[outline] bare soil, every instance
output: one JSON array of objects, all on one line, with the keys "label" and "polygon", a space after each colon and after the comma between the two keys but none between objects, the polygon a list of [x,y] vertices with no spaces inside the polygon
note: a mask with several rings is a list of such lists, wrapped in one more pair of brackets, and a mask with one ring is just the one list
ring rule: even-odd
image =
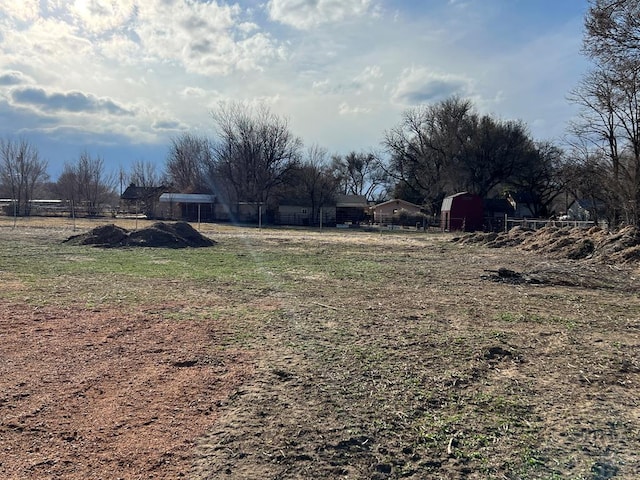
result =
[{"label": "bare soil", "polygon": [[2,301],[0,305],[0,409],[2,416],[0,428],[0,471],[4,479],[48,478],[73,479],[102,478],[184,478],[197,439],[213,427],[220,414],[220,406],[251,372],[251,366],[243,352],[212,352],[210,346],[224,332],[223,328],[210,324],[179,324],[163,319],[163,310],[174,306],[139,308],[136,312],[112,308],[86,309],[29,306]]},{"label": "bare soil", "polygon": [[[253,265],[255,277],[244,278],[238,273],[207,279],[155,279],[152,286],[139,286],[142,301],[114,301],[113,289],[125,288],[125,281],[110,275],[76,279],[89,297],[103,300],[70,302],[60,285],[69,279],[40,284],[0,263],[0,477],[10,479],[38,478],[207,479],[399,479],[640,479],[640,270],[631,252],[634,234],[570,233],[572,242],[543,241],[543,236],[568,237],[564,232],[521,233],[530,243],[502,237],[463,237],[401,232],[385,233],[239,229],[210,225],[202,233],[218,242],[213,251]],[[68,237],[69,229],[32,224],[14,230],[0,224],[0,241],[18,241],[35,248],[34,262],[46,261],[47,246]],[[589,254],[571,259],[564,253],[576,245],[575,238],[594,242]],[[61,254],[75,261],[87,261],[87,247],[78,247],[77,259],[66,249]]]}]

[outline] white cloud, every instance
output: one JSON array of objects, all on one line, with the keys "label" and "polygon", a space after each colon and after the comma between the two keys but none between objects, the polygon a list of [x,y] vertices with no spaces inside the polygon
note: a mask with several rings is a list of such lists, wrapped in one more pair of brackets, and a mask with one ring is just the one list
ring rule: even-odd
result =
[{"label": "white cloud", "polygon": [[23,22],[30,21],[36,19],[39,13],[40,7],[40,0],[0,0],[0,15],[3,14],[13,19]]},{"label": "white cloud", "polygon": [[180,93],[183,97],[188,98],[201,98],[206,96],[207,94],[206,90],[202,88],[196,87],[185,87]]},{"label": "white cloud", "polygon": [[371,108],[364,107],[360,106],[351,106],[346,102],[344,102],[339,105],[338,111],[341,116],[350,115],[354,115],[354,116],[363,114],[367,114],[371,112]]},{"label": "white cloud", "polygon": [[69,12],[77,26],[82,29],[92,33],[103,33],[107,31],[121,27],[129,21],[135,13],[136,9],[136,2],[133,0],[76,0],[70,3],[69,7]]},{"label": "white cloud", "polygon": [[361,90],[372,91],[375,89],[377,80],[383,77],[382,68],[381,70],[380,66],[375,65],[365,67],[363,71],[354,78],[354,83],[360,86]]},{"label": "white cloud", "polygon": [[378,11],[373,9],[371,0],[269,0],[267,4],[268,13],[271,19],[298,29],[305,30],[326,23],[337,23],[353,17],[360,17],[370,12],[374,14]]},{"label": "white cloud", "polygon": [[158,119],[153,121],[152,126],[153,130],[168,131],[177,131],[184,130],[188,128],[188,126],[182,122],[178,120],[170,119]]},{"label": "white cloud", "polygon": [[244,70],[259,69],[264,64],[281,58],[281,49],[269,36],[257,30],[256,24],[242,22],[240,17],[242,10],[236,5],[220,5],[215,2],[195,3],[184,0],[169,2],[157,0],[146,2],[140,5],[134,30],[142,47],[144,54],[165,62],[172,61],[183,65],[188,72],[208,75],[229,74],[237,69]]}]

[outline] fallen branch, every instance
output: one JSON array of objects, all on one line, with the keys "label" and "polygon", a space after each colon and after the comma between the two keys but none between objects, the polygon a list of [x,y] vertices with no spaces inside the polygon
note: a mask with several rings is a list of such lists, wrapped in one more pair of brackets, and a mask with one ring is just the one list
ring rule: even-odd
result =
[{"label": "fallen branch", "polygon": [[317,302],[313,302],[314,304],[325,308],[330,309],[337,311],[340,310],[336,307],[335,307],[328,305]]}]

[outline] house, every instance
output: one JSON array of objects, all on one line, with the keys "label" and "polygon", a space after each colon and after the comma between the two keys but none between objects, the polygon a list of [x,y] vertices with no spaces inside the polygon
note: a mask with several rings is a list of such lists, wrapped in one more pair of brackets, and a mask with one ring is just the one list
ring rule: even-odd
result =
[{"label": "house", "polygon": [[161,195],[169,190],[166,186],[152,187],[139,187],[132,182],[120,196],[120,210],[125,213],[136,214],[144,214],[150,218],[155,218],[157,206]]},{"label": "house", "polygon": [[291,200],[289,201],[282,201],[278,206],[276,219],[276,223],[283,225],[314,226],[320,225],[320,217],[322,226],[335,225],[336,221],[336,208],[335,203],[328,204],[321,207],[315,207],[316,213],[314,216],[313,208],[308,202]]},{"label": "house", "polygon": [[515,211],[511,203],[505,198],[496,197],[498,198],[487,198],[483,199],[484,217],[484,225],[487,230],[492,231],[503,231],[505,226],[505,219],[514,216]]},{"label": "house", "polygon": [[441,209],[441,228],[445,231],[454,231],[458,230],[467,231],[483,230],[483,220],[484,214],[483,201],[480,196],[466,192],[461,192],[444,198]]},{"label": "house", "polygon": [[596,221],[604,216],[606,207],[604,203],[598,200],[584,199],[577,199],[572,202],[567,211],[567,216],[569,220],[586,221]]},{"label": "house", "polygon": [[532,194],[525,192],[508,192],[506,196],[507,201],[510,203],[514,211],[513,216],[517,218],[531,218],[537,216],[535,212],[537,211],[538,199]]},{"label": "house", "polygon": [[352,224],[357,225],[368,220],[369,206],[365,196],[361,195],[336,195],[336,224]]},{"label": "house", "polygon": [[420,215],[422,208],[418,205],[412,203],[401,199],[393,199],[370,207],[370,211],[373,218],[374,223],[382,224],[395,223],[399,223],[400,217],[406,218],[407,217],[414,218]]}]

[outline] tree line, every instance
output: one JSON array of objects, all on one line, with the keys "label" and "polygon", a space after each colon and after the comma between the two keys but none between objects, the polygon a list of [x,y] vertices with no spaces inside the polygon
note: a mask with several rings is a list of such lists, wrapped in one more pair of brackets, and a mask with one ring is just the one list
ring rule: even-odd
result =
[{"label": "tree line", "polygon": [[[423,206],[428,213],[438,213],[443,197],[463,190],[488,198],[502,198],[508,191],[524,194],[534,215],[542,217],[562,212],[568,197],[590,199],[594,215],[615,224],[640,224],[640,42],[640,6],[632,0],[591,0],[585,19],[584,52],[594,63],[570,97],[583,108],[569,130],[565,149],[552,142],[534,140],[524,123],[478,113],[470,100],[455,97],[405,110],[397,124],[385,132],[378,149],[331,156],[321,145],[307,146],[292,132],[287,120],[265,107],[233,102],[220,104],[212,113],[211,137],[187,132],[171,138],[163,169],[148,161],[137,161],[115,173],[107,173],[104,160],[85,152],[65,165],[57,182],[48,182],[49,192],[58,198],[86,205],[89,211],[97,211],[100,205],[115,198],[118,190],[131,183],[144,187],[164,185],[182,193],[208,193],[232,207],[240,202],[273,207],[283,200],[310,207],[316,220],[320,208],[333,200],[337,194],[361,195],[374,202],[398,197]],[[20,214],[29,214],[29,202],[39,187],[48,183],[47,166],[35,147],[26,140],[0,139],[0,196],[15,199]]]},{"label": "tree line", "polygon": [[[148,161],[133,161],[128,171],[122,168],[114,174],[107,171],[104,159],[83,151],[76,160],[66,163],[57,181],[48,183],[49,195],[85,207],[88,213],[97,213],[103,204],[116,201],[118,185],[120,192],[131,183],[143,188],[164,185],[178,192],[214,194],[218,201],[232,207],[240,202],[275,208],[282,200],[310,207],[315,222],[321,208],[334,200],[337,194],[359,195],[374,203],[398,197],[423,206],[428,213],[436,213],[445,195],[461,191],[468,191],[485,197],[498,196],[509,190],[525,191],[538,200],[531,205],[538,216],[551,214],[553,201],[562,191],[563,183],[559,177],[564,158],[563,151],[550,143],[535,142],[522,122],[504,121],[476,113],[471,101],[452,97],[440,102],[407,110],[397,125],[386,132],[378,151],[349,152],[345,155],[332,155],[324,148],[314,145],[305,148],[301,139],[293,134],[286,119],[276,115],[264,106],[254,107],[239,103],[223,103],[212,114],[214,127],[212,137],[186,132],[171,139],[163,169]],[[37,186],[47,184],[46,163],[28,141],[0,140],[0,182],[4,189],[0,195],[16,199],[20,214],[29,215],[29,203]]]}]

